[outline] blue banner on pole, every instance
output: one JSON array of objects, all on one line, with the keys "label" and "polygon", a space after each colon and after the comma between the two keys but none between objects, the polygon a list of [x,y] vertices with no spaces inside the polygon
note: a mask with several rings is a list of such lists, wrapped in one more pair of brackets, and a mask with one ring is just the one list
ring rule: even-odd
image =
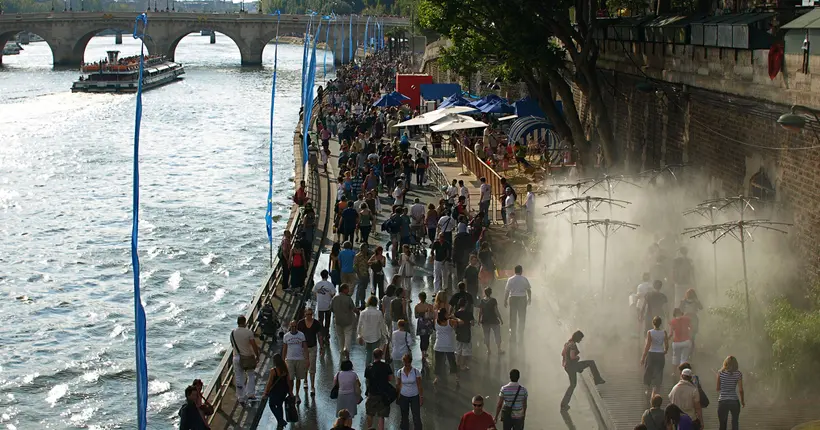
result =
[{"label": "blue banner on pole", "polygon": [[335,14],[331,14],[331,16],[326,18],[328,19],[328,23],[326,33],[325,48],[324,52],[323,65],[323,78],[325,78],[327,70],[326,65],[327,55],[329,48],[329,43],[328,45],[330,29],[331,27],[330,22],[335,19]]},{"label": "blue banner on pole", "polygon": [[365,38],[363,46],[365,56],[367,55],[368,41],[369,28],[369,24],[372,17],[368,17],[366,24],[365,31]]},{"label": "blue banner on pole", "polygon": [[142,110],[142,99],[144,64],[144,37],[149,18],[144,13],[136,17],[133,38],[140,39],[141,45],[140,61],[136,99],[136,106],[134,140],[133,177],[132,224],[131,241],[131,256],[133,269],[134,291],[135,335],[135,354],[138,430],[145,430],[147,426],[147,406],[148,382],[146,344],[146,315],[141,302],[140,285],[140,265],[138,251],[139,205],[139,144]]},{"label": "blue banner on pole", "polygon": [[303,164],[306,165],[308,161],[308,140],[310,129],[310,120],[312,116],[315,78],[316,60],[316,49],[321,27],[321,18],[314,39],[308,68],[308,74],[306,84],[305,104],[303,126],[303,139],[302,144],[303,148]]},{"label": "blue banner on pole", "polygon": [[279,25],[281,18],[281,13],[278,9],[276,12],[277,18],[277,27],[275,43],[274,69],[272,79],[270,118],[269,151],[269,190],[267,198],[267,206],[265,218],[266,224],[266,229],[270,246],[272,247],[273,238],[272,233],[272,213],[273,165],[273,135],[274,113],[276,87],[278,60]]},{"label": "blue banner on pole", "polygon": [[351,15],[350,18],[349,37],[350,41],[349,50],[349,62],[354,62],[353,38],[352,34],[353,20],[353,15]]}]

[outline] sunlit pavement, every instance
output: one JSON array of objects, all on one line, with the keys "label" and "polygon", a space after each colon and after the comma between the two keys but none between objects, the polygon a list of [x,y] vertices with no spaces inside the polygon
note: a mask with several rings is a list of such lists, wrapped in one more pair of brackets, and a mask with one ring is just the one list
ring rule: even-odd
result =
[{"label": "sunlit pavement", "polygon": [[[507,353],[500,357],[494,354],[487,358],[480,326],[473,327],[473,360],[468,371],[462,372],[460,385],[456,386],[454,378],[450,375],[444,383],[440,380],[437,387],[433,386],[432,366],[424,369],[424,401],[421,412],[424,428],[430,430],[453,430],[457,428],[462,415],[472,409],[471,398],[478,394],[485,396],[485,409],[494,415],[499,388],[508,382],[509,370],[515,367],[521,371],[521,383],[530,392],[526,425],[527,430],[552,429],[598,429],[598,424],[583,384],[579,383],[571,403],[571,411],[563,414],[559,412],[559,404],[569,381],[561,366],[561,351],[566,337],[547,304],[537,302],[542,295],[535,295],[536,299],[528,310],[528,323],[523,341],[509,345],[509,334],[504,334],[502,347]],[[336,401],[329,398],[334,374],[339,370],[340,356],[333,331],[331,333],[331,348],[320,356],[316,376],[317,386],[315,398],[306,397],[302,389],[299,421],[286,427],[294,429],[331,429],[337,412]],[[413,284],[411,309],[418,301],[417,296],[422,290],[428,293],[428,302],[432,302],[432,265],[418,266]],[[364,346],[355,345],[351,351],[351,360],[364,385]],[[394,404],[386,424],[386,429],[399,429],[400,409]],[[276,420],[267,407],[258,428],[264,430],[276,428]],[[366,429],[363,401],[354,420],[353,429]],[[425,203],[437,197],[429,189],[421,192],[411,192],[410,197],[421,197]],[[318,272],[328,266],[328,253],[324,248],[314,279],[319,281]],[[414,367],[421,368],[421,356],[417,339],[413,347]],[[503,307],[503,282],[495,288],[495,295]],[[388,237],[383,232],[370,243],[384,245]],[[262,375],[258,383],[258,391],[263,391],[267,375]],[[387,267],[387,280],[397,268]],[[506,323],[509,311],[501,308]],[[433,355],[432,340],[429,353],[431,364]]]}]

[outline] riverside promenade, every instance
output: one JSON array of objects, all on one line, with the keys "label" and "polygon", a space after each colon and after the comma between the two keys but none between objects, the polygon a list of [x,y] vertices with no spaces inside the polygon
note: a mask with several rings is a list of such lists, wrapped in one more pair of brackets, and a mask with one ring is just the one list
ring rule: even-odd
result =
[{"label": "riverside promenade", "polygon": [[[422,366],[417,340],[412,346],[415,367],[423,370],[424,403],[421,412],[424,428],[430,430],[452,430],[457,428],[461,416],[472,409],[471,398],[478,394],[485,397],[485,410],[494,415],[499,388],[508,382],[509,369],[517,368],[522,372],[521,383],[529,390],[528,429],[598,429],[599,423],[586,392],[580,386],[576,391],[571,412],[559,413],[559,403],[567,384],[567,378],[560,364],[560,351],[565,340],[563,334],[556,331],[546,321],[555,321],[548,304],[535,298],[530,309],[530,324],[524,337],[511,346],[508,333],[503,334],[503,346],[507,353],[501,357],[494,353],[488,357],[482,343],[483,337],[479,325],[473,328],[473,357],[469,371],[462,372],[460,385],[456,385],[452,376],[433,387],[432,367]],[[316,398],[302,396],[303,403],[299,406],[300,420],[288,428],[325,430],[331,428],[337,411],[336,401],[329,398],[333,377],[339,369],[340,355],[333,330],[331,330],[331,347],[318,357]],[[477,177],[462,174],[462,169],[453,163],[436,164],[441,160],[435,160],[430,172],[431,181],[426,187],[412,189],[408,196],[408,203],[417,197],[424,203],[438,202],[441,195],[439,182],[455,179],[464,180],[476,197],[472,200],[477,203]],[[432,303],[432,265],[426,262],[418,265],[412,284],[411,307],[418,303],[418,292],[425,291]],[[316,273],[328,267],[329,253],[333,238],[329,228],[319,251]],[[364,382],[364,347],[354,345],[350,352],[350,358],[360,379]],[[322,189],[335,186],[337,157],[332,156],[330,161],[331,173],[319,175]],[[275,429],[275,420],[266,407],[256,428]],[[400,413],[397,406],[393,405],[386,425],[387,429],[398,429]],[[363,401],[354,420],[353,428],[365,430]],[[384,245],[389,238],[376,227],[377,234],[372,237],[371,246]],[[382,210],[377,226],[387,217],[390,206],[388,200],[382,196]],[[263,371],[257,384],[258,394],[264,387],[267,371]],[[494,294],[503,304],[503,281]],[[339,154],[338,142],[331,140],[331,154]],[[395,273],[396,267],[387,265],[387,280]],[[502,313],[507,320],[507,310],[501,307]],[[431,344],[430,361],[433,356]]]}]

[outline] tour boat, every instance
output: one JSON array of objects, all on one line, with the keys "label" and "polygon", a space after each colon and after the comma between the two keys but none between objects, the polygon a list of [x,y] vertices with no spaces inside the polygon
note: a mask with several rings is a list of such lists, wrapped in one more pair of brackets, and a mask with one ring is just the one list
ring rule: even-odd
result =
[{"label": "tour boat", "polygon": [[[107,59],[101,62],[86,64],[81,67],[83,74],[79,79],[73,83],[72,92],[115,93],[132,93],[138,91],[139,75],[139,56],[118,59],[119,51],[107,51]],[[143,91],[179,80],[184,73],[184,67],[180,64],[168,60],[162,56],[146,56],[143,73]]]},{"label": "tour boat", "polygon": [[23,48],[15,41],[9,41],[7,42],[6,42],[3,48],[3,55],[18,55]]}]

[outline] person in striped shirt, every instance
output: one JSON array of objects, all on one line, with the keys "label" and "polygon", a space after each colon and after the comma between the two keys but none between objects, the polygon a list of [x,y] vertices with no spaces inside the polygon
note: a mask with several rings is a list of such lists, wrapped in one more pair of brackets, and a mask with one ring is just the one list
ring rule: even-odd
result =
[{"label": "person in striped shirt", "polygon": [[498,400],[495,417],[495,421],[498,422],[499,414],[503,413],[503,430],[523,430],[527,409],[528,392],[523,386],[519,384],[520,372],[518,369],[512,369],[509,375],[510,379],[509,383],[501,387]]},{"label": "person in striped shirt", "polygon": [[717,391],[719,392],[718,405],[718,412],[719,426],[720,430],[727,430],[728,420],[730,412],[732,416],[732,430],[739,430],[739,416],[741,407],[745,407],[745,400],[743,387],[742,374],[739,370],[738,362],[736,358],[730,355],[724,360],[722,368],[719,372],[717,378]]}]

